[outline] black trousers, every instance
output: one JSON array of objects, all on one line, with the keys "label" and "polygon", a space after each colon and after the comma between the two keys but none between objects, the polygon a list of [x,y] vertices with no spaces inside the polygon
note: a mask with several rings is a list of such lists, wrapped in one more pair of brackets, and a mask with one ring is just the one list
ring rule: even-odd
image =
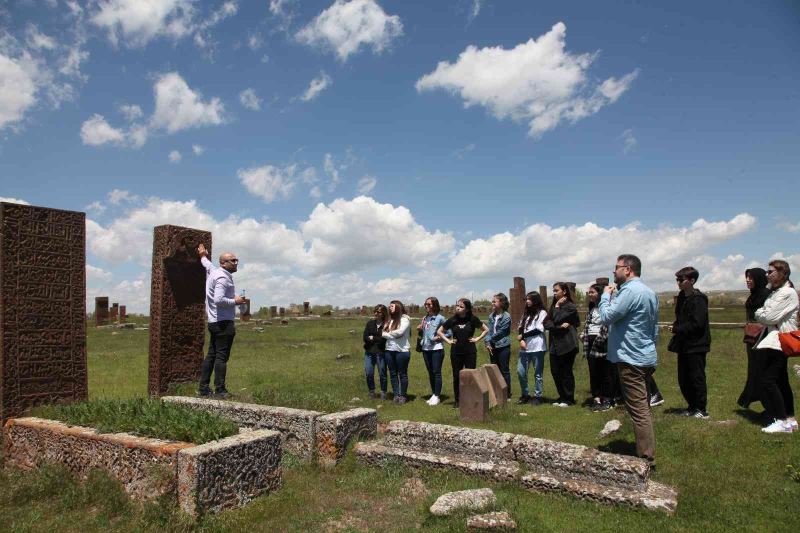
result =
[{"label": "black trousers", "polygon": [[208,329],[210,333],[210,341],[207,355],[204,359],[202,365],[200,382],[199,386],[200,392],[205,392],[209,391],[210,378],[213,370],[214,376],[214,384],[216,392],[226,391],[225,384],[227,362],[230,357],[231,349],[236,332],[234,322],[230,320],[226,320],[208,324]]},{"label": "black trousers", "polygon": [[561,355],[554,355],[551,351],[550,356],[550,362],[551,374],[555,383],[559,396],[558,401],[572,405],[576,402],[574,398],[575,382],[573,368],[577,350],[572,351]]},{"label": "black trousers", "polygon": [[589,369],[591,394],[593,398],[600,398],[603,400],[611,400],[613,397],[613,364],[608,361],[605,357],[596,358],[592,357],[587,357],[587,361]]},{"label": "black trousers", "polygon": [[648,395],[651,396],[655,394],[660,394],[660,391],[658,387],[656,382],[651,373],[647,378],[647,385]]},{"label": "black trousers", "polygon": [[764,360],[764,356],[762,352],[747,345],[747,377],[745,385],[741,394],[737,402],[742,408],[749,408],[751,402],[761,401],[761,376]]},{"label": "black trousers", "polygon": [[706,411],[707,405],[707,391],[705,367],[706,367],[706,353],[678,353],[677,357],[678,377],[678,381],[681,392],[687,403],[689,410],[697,410]]},{"label": "black trousers", "polygon": [[490,353],[490,363],[497,365],[508,387],[508,398],[511,398],[512,391],[511,390],[511,384],[510,363],[511,349],[510,345],[505,347],[495,348]]},{"label": "black trousers", "polygon": [[475,369],[477,361],[477,353],[458,354],[451,351],[450,356],[453,378],[453,386],[455,402],[459,402],[459,374],[462,369]]},{"label": "black trousers", "polygon": [[762,401],[768,415],[772,418],[782,420],[795,415],[793,393],[788,381],[788,359],[782,351],[769,349],[759,350],[764,356],[763,366],[761,374],[761,385]]}]

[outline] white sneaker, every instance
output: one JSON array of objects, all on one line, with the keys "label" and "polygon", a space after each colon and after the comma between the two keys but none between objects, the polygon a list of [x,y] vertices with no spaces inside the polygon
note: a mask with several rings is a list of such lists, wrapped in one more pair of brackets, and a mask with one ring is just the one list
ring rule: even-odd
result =
[{"label": "white sneaker", "polygon": [[792,430],[793,431],[797,431],[799,428],[798,421],[793,417],[787,419],[787,422]]},{"label": "white sneaker", "polygon": [[425,402],[429,405],[432,405],[432,402],[434,397],[433,395]]},{"label": "white sneaker", "polygon": [[440,403],[440,399],[438,396],[434,395],[428,400],[428,402],[427,403],[432,406],[438,405]]},{"label": "white sneaker", "polygon": [[768,433],[792,433],[792,426],[788,421],[784,420],[775,420],[773,423],[766,427],[762,428],[761,432]]},{"label": "white sneaker", "polygon": [[568,404],[564,402],[554,402],[552,405],[556,407],[564,408],[569,407],[569,404]]}]

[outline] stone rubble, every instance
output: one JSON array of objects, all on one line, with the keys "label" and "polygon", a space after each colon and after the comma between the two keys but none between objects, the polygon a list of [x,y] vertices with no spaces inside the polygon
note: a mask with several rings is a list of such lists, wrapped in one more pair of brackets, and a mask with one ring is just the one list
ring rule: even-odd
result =
[{"label": "stone rubble", "polygon": [[463,510],[476,511],[481,511],[496,505],[496,497],[491,488],[481,488],[447,493],[440,496],[430,508],[430,512],[436,516],[447,516],[457,511]]},{"label": "stone rubble", "polygon": [[506,511],[498,511],[474,516],[467,518],[467,530],[517,530],[517,524]]},{"label": "stone rubble", "polygon": [[604,427],[599,434],[597,438],[604,438],[616,432],[621,428],[622,424],[620,420],[614,419],[607,422]]}]

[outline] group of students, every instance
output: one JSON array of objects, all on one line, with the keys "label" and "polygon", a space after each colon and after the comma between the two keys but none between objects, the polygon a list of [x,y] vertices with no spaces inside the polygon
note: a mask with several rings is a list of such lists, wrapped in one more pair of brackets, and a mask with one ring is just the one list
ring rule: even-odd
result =
[{"label": "group of students", "polygon": [[[574,363],[581,344],[587,361],[591,393],[589,408],[596,412],[606,411],[624,402],[617,365],[607,358],[609,333],[608,318],[601,316],[599,304],[607,286],[600,284],[591,285],[586,293],[588,308],[582,327],[574,297],[568,283],[558,282],[553,285],[553,297],[548,309],[538,291],[526,294],[524,314],[516,327],[519,355],[516,369],[521,391],[517,404],[542,404],[545,355],[548,350],[551,372],[558,394],[553,406],[567,407],[575,404]],[[746,270],[746,281],[751,293],[746,303],[747,320],[764,325],[760,337],[748,345],[748,379],[738,403],[745,407],[756,401],[762,402],[771,421],[764,432],[790,432],[797,429],[786,359],[777,340],[777,332],[797,330],[798,297],[789,280],[789,265],[784,260],[771,261],[769,272],[759,268]],[[449,343],[455,408],[459,404],[459,370],[477,367],[477,344],[483,340],[492,364],[497,364],[508,386],[509,399],[512,391],[511,364],[512,326],[507,295],[498,292],[492,299],[492,311],[485,323],[473,315],[471,300],[464,298],[458,299],[453,317],[443,318],[438,298],[428,297],[425,302],[426,313],[417,327],[416,351],[421,352],[428,373],[431,395],[427,403],[434,406],[441,402],[444,345]],[[679,290],[668,350],[677,354],[678,383],[688,407],[681,413],[696,418],[708,418],[707,404],[706,359],[711,343],[707,296],[695,287],[700,273],[690,265],[674,273]],[[407,401],[408,379],[412,331],[411,321],[400,301],[394,300],[388,306],[376,305],[373,318],[364,329],[365,371],[370,398],[386,399],[388,382],[392,384],[393,402],[402,404]],[[661,405],[664,400],[651,373],[645,378],[649,406]],[[533,394],[529,390],[528,370],[532,367],[534,375]],[[380,379],[380,392],[376,392],[374,375],[376,369]]]}]

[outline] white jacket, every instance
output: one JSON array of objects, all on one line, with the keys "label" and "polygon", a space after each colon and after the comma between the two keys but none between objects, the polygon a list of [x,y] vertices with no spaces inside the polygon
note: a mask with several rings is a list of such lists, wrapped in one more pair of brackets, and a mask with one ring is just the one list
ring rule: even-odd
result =
[{"label": "white jacket", "polygon": [[768,335],[755,347],[759,349],[768,349],[781,350],[778,334],[797,330],[797,314],[800,303],[797,292],[787,284],[783,286],[770,294],[762,307],[755,311],[755,317],[758,322],[767,326]]},{"label": "white jacket", "polygon": [[410,352],[410,346],[409,340],[410,330],[410,316],[403,314],[400,320],[400,324],[398,328],[388,332],[385,326],[381,336],[387,340],[385,350],[389,351]]},{"label": "white jacket", "polygon": [[526,349],[521,351],[528,353],[545,351],[547,350],[544,332],[545,331],[544,322],[547,317],[547,311],[541,310],[534,319],[526,324],[525,322],[526,318],[524,315],[520,322],[520,326],[524,326],[523,331],[523,336],[528,333],[535,331],[541,332],[539,334],[528,338],[526,342]]}]

